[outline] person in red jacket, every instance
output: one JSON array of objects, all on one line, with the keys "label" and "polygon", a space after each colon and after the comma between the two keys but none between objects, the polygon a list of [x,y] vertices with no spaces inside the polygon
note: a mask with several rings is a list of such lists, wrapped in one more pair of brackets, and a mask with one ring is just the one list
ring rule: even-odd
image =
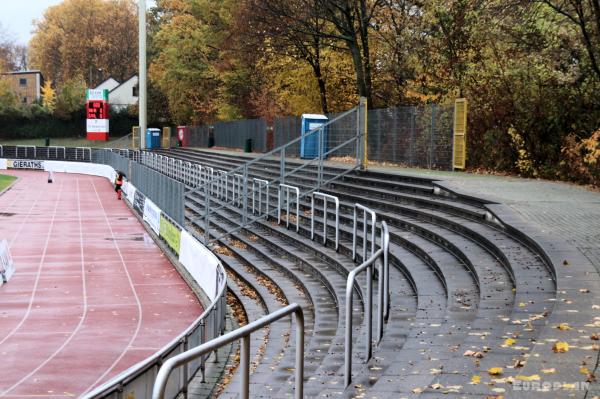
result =
[{"label": "person in red jacket", "polygon": [[122,189],[124,174],[121,172],[117,172],[117,176],[115,180],[115,190],[117,194],[117,199],[121,201]]}]

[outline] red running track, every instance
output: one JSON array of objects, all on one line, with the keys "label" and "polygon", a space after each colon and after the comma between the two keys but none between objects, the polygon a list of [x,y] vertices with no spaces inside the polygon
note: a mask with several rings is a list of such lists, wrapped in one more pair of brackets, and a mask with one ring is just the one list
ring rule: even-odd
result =
[{"label": "red running track", "polygon": [[20,178],[12,188],[0,196],[0,239],[7,238],[17,270],[11,281],[0,288],[0,397],[71,397],[83,394],[157,351],[191,324],[203,311],[195,296],[123,201],[117,201],[111,184],[104,178],[79,175],[55,174],[54,184],[48,184],[46,173],[30,171],[8,171]]}]

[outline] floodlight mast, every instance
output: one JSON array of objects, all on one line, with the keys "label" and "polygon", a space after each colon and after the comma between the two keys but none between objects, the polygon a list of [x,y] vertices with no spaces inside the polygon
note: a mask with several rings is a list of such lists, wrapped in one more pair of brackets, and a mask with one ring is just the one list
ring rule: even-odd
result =
[{"label": "floodlight mast", "polygon": [[146,53],[146,0],[139,0],[138,4],[139,18],[139,68],[138,91],[138,104],[140,144],[141,150],[146,148],[147,111],[147,76]]}]

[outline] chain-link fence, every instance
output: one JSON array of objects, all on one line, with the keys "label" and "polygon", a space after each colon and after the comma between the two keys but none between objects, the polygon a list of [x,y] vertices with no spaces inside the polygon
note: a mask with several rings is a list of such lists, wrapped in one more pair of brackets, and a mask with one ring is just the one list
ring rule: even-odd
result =
[{"label": "chain-link fence", "polygon": [[382,109],[370,110],[368,114],[368,153],[369,161],[398,164],[414,167],[448,170],[452,169],[452,135],[453,107],[444,107],[435,105],[419,106],[421,107],[397,107]]},{"label": "chain-link fence", "polygon": [[[373,162],[390,163],[422,168],[452,170],[452,135],[453,107],[433,105],[398,107],[368,110],[368,159]],[[209,136],[214,133],[214,145],[222,147],[243,149],[247,147],[246,140],[251,138],[254,150],[264,152],[291,142],[301,136],[301,117],[297,116],[276,117],[271,127],[263,120],[259,119],[217,123],[212,133],[208,126],[191,127],[191,146],[204,147],[210,146]],[[341,140],[337,136],[343,131],[350,129],[351,121],[344,119],[344,123],[349,124],[347,129],[339,127],[334,131],[326,131],[325,148],[334,148],[337,142]],[[301,145],[299,141],[290,145],[286,151],[286,155],[292,157],[300,157]],[[333,156],[339,158],[351,155],[352,151],[339,151]],[[329,120],[334,119],[338,114],[328,114]]]}]

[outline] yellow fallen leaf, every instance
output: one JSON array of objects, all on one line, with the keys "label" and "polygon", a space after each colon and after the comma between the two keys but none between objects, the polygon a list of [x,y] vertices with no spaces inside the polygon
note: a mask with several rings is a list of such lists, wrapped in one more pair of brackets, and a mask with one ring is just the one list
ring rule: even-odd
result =
[{"label": "yellow fallen leaf", "polygon": [[481,377],[478,375],[473,375],[471,379],[470,384],[475,385],[480,383],[481,381]]},{"label": "yellow fallen leaf", "polygon": [[538,381],[540,380],[540,376],[536,374],[530,376],[520,375],[515,378],[522,381]]},{"label": "yellow fallen leaf", "polygon": [[553,346],[552,350],[556,353],[561,353],[568,352],[569,348],[569,344],[567,342],[561,341],[557,341]]},{"label": "yellow fallen leaf", "polygon": [[442,385],[438,383],[433,383],[435,384],[431,384],[430,387],[435,390],[438,389],[443,388],[443,386]]},{"label": "yellow fallen leaf", "polygon": [[586,367],[581,367],[579,371],[580,373],[585,375],[590,374],[590,372],[588,368]]},{"label": "yellow fallen leaf", "polygon": [[517,305],[520,307],[525,307],[526,305],[526,304],[522,302]]},{"label": "yellow fallen leaf", "polygon": [[541,372],[545,374],[553,374],[557,371],[556,370],[555,368],[551,368],[547,369],[542,369]]},{"label": "yellow fallen leaf", "polygon": [[410,392],[417,394],[418,394],[423,392],[423,388],[418,387],[411,390],[413,391]]},{"label": "yellow fallen leaf", "polygon": [[504,347],[508,347],[514,345],[516,341],[515,340],[511,338],[507,338],[501,346]]},{"label": "yellow fallen leaf", "polygon": [[572,383],[563,383],[562,386],[563,389],[576,389],[576,384]]},{"label": "yellow fallen leaf", "polygon": [[569,323],[561,323],[555,327],[558,329],[561,330],[569,330],[572,328],[567,324]]},{"label": "yellow fallen leaf", "polygon": [[488,369],[488,373],[491,375],[501,375],[503,372],[503,368],[499,367],[493,367]]}]

